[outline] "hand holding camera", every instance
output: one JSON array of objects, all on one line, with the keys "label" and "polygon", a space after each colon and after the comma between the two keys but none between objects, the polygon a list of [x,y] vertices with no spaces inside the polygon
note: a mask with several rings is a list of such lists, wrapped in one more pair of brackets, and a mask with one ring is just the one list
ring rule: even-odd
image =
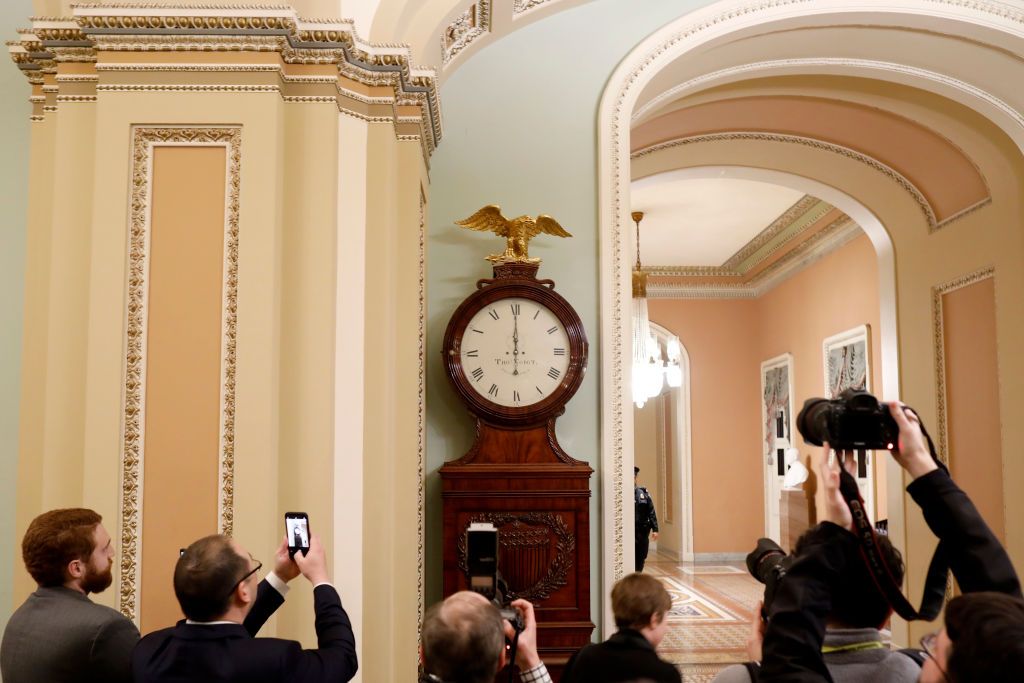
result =
[{"label": "hand holding camera", "polygon": [[915,479],[934,470],[938,467],[931,455],[922,432],[920,419],[913,411],[900,402],[890,402],[888,406],[893,419],[899,429],[899,437],[898,448],[893,450],[893,454],[898,463]]},{"label": "hand holding camera", "polygon": [[[521,671],[532,669],[541,663],[537,648],[537,627],[533,604],[523,599],[516,599],[509,604],[521,617],[521,630],[516,628],[507,618],[504,625],[506,637],[513,640],[518,629],[518,642],[515,658],[515,662]],[[501,610],[504,616],[505,610]]]},{"label": "hand holding camera", "polygon": [[314,587],[323,583],[330,583],[327,567],[325,552],[318,535],[310,533],[309,548],[305,553],[296,553],[293,558],[294,562],[300,571],[310,582]]},{"label": "hand holding camera", "polygon": [[287,539],[284,537],[281,543],[276,550],[274,556],[275,562],[273,571],[276,576],[286,583],[287,583],[301,574],[298,566],[293,560],[288,545]]}]

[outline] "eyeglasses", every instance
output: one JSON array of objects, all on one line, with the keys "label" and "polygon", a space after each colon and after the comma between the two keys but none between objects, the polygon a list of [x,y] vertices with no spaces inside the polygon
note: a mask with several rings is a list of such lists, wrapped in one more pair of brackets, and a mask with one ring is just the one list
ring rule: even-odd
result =
[{"label": "eyeglasses", "polygon": [[934,661],[939,671],[942,675],[945,682],[950,680],[936,654],[936,648],[939,635],[939,632],[933,632],[923,636],[920,640],[920,645],[926,656]]},{"label": "eyeglasses", "polygon": [[262,567],[262,563],[256,560],[250,554],[250,560],[256,564],[256,566],[244,575],[236,582],[233,585],[227,593],[225,597],[229,597],[234,592],[236,588],[251,576],[257,573]]}]

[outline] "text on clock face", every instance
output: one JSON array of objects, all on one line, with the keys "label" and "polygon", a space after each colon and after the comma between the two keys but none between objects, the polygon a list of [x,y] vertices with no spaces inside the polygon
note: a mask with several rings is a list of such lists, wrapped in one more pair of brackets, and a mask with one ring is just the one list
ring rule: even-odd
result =
[{"label": "text on clock face", "polygon": [[461,342],[462,365],[470,384],[481,396],[494,403],[509,407],[535,404],[554,393],[565,378],[570,359],[568,335],[562,323],[549,308],[528,298],[509,297],[485,306],[470,319]]}]

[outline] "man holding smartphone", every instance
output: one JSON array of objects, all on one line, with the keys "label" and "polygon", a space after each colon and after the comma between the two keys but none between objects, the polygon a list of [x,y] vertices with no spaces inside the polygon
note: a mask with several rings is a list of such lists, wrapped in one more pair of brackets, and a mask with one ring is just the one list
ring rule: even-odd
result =
[{"label": "man holding smartphone", "polygon": [[357,670],[355,643],[350,621],[328,576],[326,558],[318,536],[311,533],[308,552],[289,555],[287,540],[277,549],[274,573],[267,577],[287,580],[301,573],[314,587],[315,622],[319,648],[305,651],[298,642],[274,638],[255,638],[251,636],[284,600],[278,597],[275,604],[265,599],[264,581],[257,589],[257,574],[262,566],[239,543],[223,535],[208,536],[190,545],[178,560],[174,575],[174,590],[186,618],[175,626],[146,635],[138,644],[132,658],[133,679],[138,683],[177,683],[181,681],[293,681],[299,683],[342,683],[351,679]]}]

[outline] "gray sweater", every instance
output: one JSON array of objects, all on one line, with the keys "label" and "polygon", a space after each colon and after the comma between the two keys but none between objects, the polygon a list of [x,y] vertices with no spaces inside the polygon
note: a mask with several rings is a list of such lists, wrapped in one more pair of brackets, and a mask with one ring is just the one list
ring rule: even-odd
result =
[{"label": "gray sweater", "polygon": [[[918,679],[921,669],[910,657],[889,649],[884,643],[880,631],[872,628],[856,629],[827,629],[823,647],[825,663],[835,683],[856,683],[866,681],[877,683],[915,683]],[[741,665],[732,665],[717,674],[711,683],[752,683],[747,669]]]}]

